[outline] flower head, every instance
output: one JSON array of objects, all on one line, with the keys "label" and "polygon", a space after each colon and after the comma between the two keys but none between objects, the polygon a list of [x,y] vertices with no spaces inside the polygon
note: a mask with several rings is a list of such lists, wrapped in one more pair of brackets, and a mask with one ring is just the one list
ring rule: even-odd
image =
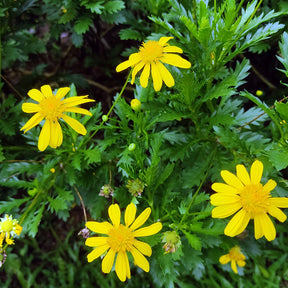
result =
[{"label": "flower head", "polygon": [[131,83],[134,83],[136,74],[143,68],[140,78],[140,83],[143,88],[146,88],[148,84],[148,80],[151,72],[154,87],[155,91],[159,91],[162,86],[162,80],[169,87],[173,87],[175,83],[172,76],[163,63],[171,65],[182,68],[191,68],[191,63],[180,56],[173,53],[183,53],[182,49],[176,46],[170,46],[167,42],[174,37],[162,37],[157,41],[149,41],[142,43],[139,52],[131,54],[128,60],[121,63],[116,67],[116,71],[119,72],[128,68],[129,67],[133,68],[132,74],[132,78]]},{"label": "flower head", "polygon": [[231,267],[233,271],[237,274],[238,273],[237,266],[237,265],[240,267],[244,267],[246,263],[245,262],[245,255],[241,253],[240,247],[237,245],[230,249],[229,254],[223,255],[219,258],[219,262],[224,265],[230,262],[231,260]]},{"label": "flower head", "polygon": [[127,187],[129,192],[131,193],[133,197],[140,196],[141,196],[142,193],[145,187],[145,183],[144,183],[139,179],[134,180],[132,179],[133,180],[128,180],[128,182],[126,186]]},{"label": "flower head", "polygon": [[113,266],[116,255],[115,271],[118,277],[121,281],[125,281],[126,279],[131,277],[127,252],[131,253],[134,259],[134,264],[138,266],[146,272],[149,272],[150,267],[148,261],[143,255],[150,257],[152,253],[151,247],[147,243],[137,240],[136,237],[140,237],[149,236],[158,233],[162,228],[162,224],[158,222],[146,227],[137,229],[144,224],[150,215],[152,209],[146,208],[135,220],[136,210],[136,206],[132,203],[127,206],[124,217],[125,225],[120,223],[121,213],[118,204],[111,204],[108,210],[108,213],[112,223],[106,222],[99,223],[101,222],[87,221],[86,226],[95,233],[107,235],[108,236],[91,237],[86,240],[85,245],[91,247],[95,247],[95,249],[87,255],[88,262],[91,262],[100,256],[108,250],[102,261],[102,271],[105,273],[109,273]]},{"label": "flower head", "polygon": [[113,189],[109,184],[106,184],[102,186],[100,190],[99,196],[102,196],[106,198],[112,197],[113,195],[114,190]]},{"label": "flower head", "polygon": [[6,214],[3,218],[0,218],[1,222],[0,223],[0,247],[2,247],[4,239],[5,239],[7,244],[10,245],[14,244],[14,241],[10,238],[12,238],[17,235],[21,235],[20,234],[22,230],[22,227],[18,224],[18,220],[12,218],[12,215],[10,215],[10,216]]},{"label": "flower head", "polygon": [[164,243],[163,248],[165,250],[165,254],[169,253],[173,253],[181,246],[181,242],[180,237],[177,233],[176,231],[168,231],[164,233],[163,232],[162,241]]},{"label": "flower head", "polygon": [[268,215],[269,214],[277,219],[281,222],[285,221],[287,217],[279,208],[288,208],[288,198],[273,197],[269,194],[277,185],[274,180],[269,180],[264,186],[260,183],[263,171],[263,165],[261,161],[257,160],[251,165],[250,176],[243,165],[236,165],[236,175],[226,170],[221,171],[221,175],[223,179],[227,184],[221,183],[213,183],[212,188],[216,193],[210,196],[211,204],[217,207],[212,210],[212,218],[226,218],[237,212],[232,218],[224,230],[224,234],[231,237],[236,236],[243,232],[249,223],[250,219],[254,219],[255,238],[258,239],[265,236],[268,241],[274,240],[276,236],[276,231],[273,223]]},{"label": "flower head", "polygon": [[39,136],[38,147],[40,151],[44,151],[48,145],[52,148],[57,148],[62,144],[63,138],[62,130],[58,120],[62,119],[67,122],[67,124],[79,134],[86,135],[87,132],[84,126],[78,121],[63,113],[70,112],[79,113],[88,115],[92,115],[88,110],[74,106],[89,102],[95,102],[91,99],[84,99],[88,96],[76,96],[61,100],[70,91],[70,87],[59,88],[55,96],[50,86],[48,85],[41,86],[41,91],[36,89],[31,89],[28,93],[29,97],[38,102],[38,104],[34,103],[24,103],[22,106],[22,110],[26,113],[35,113],[21,129],[25,133],[32,128],[39,124],[42,120],[46,119]]},{"label": "flower head", "polygon": [[138,111],[140,111],[141,107],[141,102],[137,99],[135,98],[131,100],[131,107],[133,110],[137,112]]}]

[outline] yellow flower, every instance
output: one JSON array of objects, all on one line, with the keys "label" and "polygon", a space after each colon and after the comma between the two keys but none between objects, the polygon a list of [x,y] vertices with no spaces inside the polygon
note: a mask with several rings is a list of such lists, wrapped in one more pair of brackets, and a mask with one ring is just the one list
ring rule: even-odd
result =
[{"label": "yellow flower", "polygon": [[131,102],[131,108],[135,111],[140,111],[141,107],[141,103],[138,99],[134,98],[136,99],[132,99]]},{"label": "yellow flower", "polygon": [[144,42],[140,48],[138,53],[134,53],[130,55],[128,60],[121,63],[116,67],[116,71],[119,72],[128,68],[129,67],[133,67],[131,84],[134,83],[136,74],[144,67],[140,77],[140,83],[143,88],[146,88],[148,84],[148,80],[151,72],[155,91],[159,91],[162,86],[162,80],[169,87],[173,87],[175,83],[171,74],[163,64],[164,63],[178,67],[183,68],[191,68],[191,63],[180,56],[173,53],[183,53],[182,49],[176,46],[170,46],[167,42],[174,37],[162,37],[157,41],[152,41]]},{"label": "yellow flower", "polygon": [[4,240],[5,239],[7,244],[10,245],[14,244],[14,242],[11,238],[12,236],[12,238],[16,235],[20,235],[22,228],[18,223],[18,222],[15,218],[14,220],[10,214],[10,216],[6,214],[3,218],[0,219],[1,220],[0,225],[0,246],[1,248]]},{"label": "yellow flower", "polygon": [[230,262],[231,260],[231,267],[233,271],[237,274],[238,273],[237,266],[237,265],[240,267],[244,267],[246,263],[245,262],[245,255],[242,254],[239,245],[238,247],[237,245],[230,249],[229,254],[224,255],[219,258],[219,262],[224,265]]},{"label": "yellow flower", "polygon": [[273,223],[267,213],[276,218],[281,222],[285,221],[287,217],[279,208],[288,208],[288,198],[271,197],[270,193],[277,185],[275,181],[270,179],[264,186],[260,183],[263,171],[263,165],[261,161],[257,160],[251,165],[250,176],[244,166],[245,165],[236,165],[236,175],[226,170],[221,171],[221,175],[223,179],[227,184],[221,183],[213,183],[212,188],[216,193],[210,196],[211,204],[217,207],[212,210],[212,218],[226,218],[237,212],[230,221],[224,230],[224,234],[231,237],[236,236],[243,232],[249,223],[250,219],[254,219],[255,238],[258,239],[265,236],[268,241],[274,240],[276,236],[276,231]]},{"label": "yellow flower", "polygon": [[22,110],[26,113],[35,113],[21,129],[25,133],[29,130],[37,125],[45,118],[45,122],[39,136],[38,147],[40,151],[44,151],[48,145],[52,148],[57,148],[62,144],[63,138],[62,130],[58,120],[62,119],[65,121],[79,134],[86,135],[87,132],[84,126],[78,121],[63,113],[68,112],[80,113],[88,115],[92,115],[88,110],[74,106],[89,102],[94,102],[94,100],[88,99],[84,99],[88,96],[76,96],[61,100],[70,90],[70,87],[59,88],[55,96],[52,92],[52,88],[48,85],[41,86],[41,91],[36,89],[32,89],[28,92],[28,96],[39,103],[38,104],[32,103],[24,103],[22,106]]},{"label": "yellow flower", "polygon": [[87,255],[88,262],[91,262],[100,256],[108,250],[102,262],[102,271],[105,273],[109,273],[113,266],[115,257],[117,253],[115,266],[115,270],[118,277],[121,281],[125,281],[126,279],[131,277],[127,252],[131,253],[134,259],[134,264],[138,266],[146,272],[149,272],[150,267],[148,261],[143,255],[150,257],[152,253],[151,247],[147,243],[137,240],[136,237],[140,237],[149,236],[158,233],[162,228],[162,224],[158,222],[146,227],[136,230],[138,228],[144,224],[150,215],[152,209],[146,208],[135,220],[136,210],[136,206],[132,203],[127,206],[124,217],[125,222],[125,226],[120,223],[121,214],[119,206],[116,203],[109,206],[108,213],[112,223],[106,222],[101,223],[92,221],[87,221],[86,226],[95,233],[108,235],[104,237],[91,237],[86,240],[85,245],[96,248]]}]

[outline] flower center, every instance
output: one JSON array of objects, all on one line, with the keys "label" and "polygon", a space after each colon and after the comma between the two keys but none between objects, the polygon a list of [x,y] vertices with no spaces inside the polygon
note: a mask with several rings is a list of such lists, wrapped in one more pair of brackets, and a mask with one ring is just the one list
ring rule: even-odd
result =
[{"label": "flower center", "polygon": [[240,252],[240,247],[236,246],[232,248],[231,248],[229,252],[230,259],[233,260],[237,261],[241,260],[245,260],[245,256]]},{"label": "flower center", "polygon": [[258,183],[260,184],[252,184],[245,186],[241,192],[240,193],[241,199],[240,201],[243,207],[243,209],[247,211],[252,219],[254,218],[256,214],[258,214],[267,213],[269,204],[268,200],[270,196],[270,192],[268,190],[268,192],[264,190],[262,184]]},{"label": "flower center", "polygon": [[163,56],[163,46],[162,46],[157,42],[159,41],[148,41],[147,43],[143,43],[139,50],[139,52],[142,58],[142,61],[147,63],[156,62]]},{"label": "flower center", "polygon": [[13,220],[7,220],[1,223],[0,224],[0,228],[1,232],[6,232],[4,233],[11,232],[13,230],[13,226],[14,226]]},{"label": "flower center", "polygon": [[39,105],[41,108],[40,112],[45,119],[51,120],[55,122],[59,119],[60,119],[64,111],[63,106],[60,99],[57,99],[53,94],[53,96],[46,98],[39,103]]},{"label": "flower center", "polygon": [[115,251],[117,252],[121,251],[125,252],[126,251],[130,251],[133,245],[134,239],[133,232],[128,228],[121,224],[116,228],[112,228],[108,234],[109,236],[107,240],[108,245]]}]

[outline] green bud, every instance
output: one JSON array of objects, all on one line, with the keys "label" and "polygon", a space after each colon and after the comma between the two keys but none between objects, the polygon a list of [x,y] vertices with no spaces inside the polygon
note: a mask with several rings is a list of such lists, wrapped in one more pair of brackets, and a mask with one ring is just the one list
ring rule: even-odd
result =
[{"label": "green bud", "polygon": [[129,151],[134,151],[136,147],[136,144],[135,143],[131,143],[128,148]]},{"label": "green bud", "polygon": [[102,117],[102,121],[106,122],[108,120],[108,116],[107,115],[103,115]]}]

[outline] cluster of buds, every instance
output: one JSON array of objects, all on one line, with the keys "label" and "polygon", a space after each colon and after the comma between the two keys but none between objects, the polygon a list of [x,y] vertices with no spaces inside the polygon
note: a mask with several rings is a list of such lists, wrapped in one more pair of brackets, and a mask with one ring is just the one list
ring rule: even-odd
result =
[{"label": "cluster of buds", "polygon": [[141,196],[141,194],[143,191],[145,187],[145,185],[142,181],[138,179],[135,180],[131,179],[133,180],[128,180],[128,182],[126,186],[128,189],[129,193],[131,193],[133,197]]},{"label": "cluster of buds", "polygon": [[106,198],[112,197],[113,195],[114,190],[112,188],[109,184],[105,184],[105,185],[101,187],[100,191],[99,196],[104,196]]},{"label": "cluster of buds", "polygon": [[181,242],[180,237],[177,233],[176,231],[166,231],[168,232],[163,233],[162,239],[162,243],[165,243],[162,248],[165,250],[164,254],[170,253],[174,253],[181,245]]}]

